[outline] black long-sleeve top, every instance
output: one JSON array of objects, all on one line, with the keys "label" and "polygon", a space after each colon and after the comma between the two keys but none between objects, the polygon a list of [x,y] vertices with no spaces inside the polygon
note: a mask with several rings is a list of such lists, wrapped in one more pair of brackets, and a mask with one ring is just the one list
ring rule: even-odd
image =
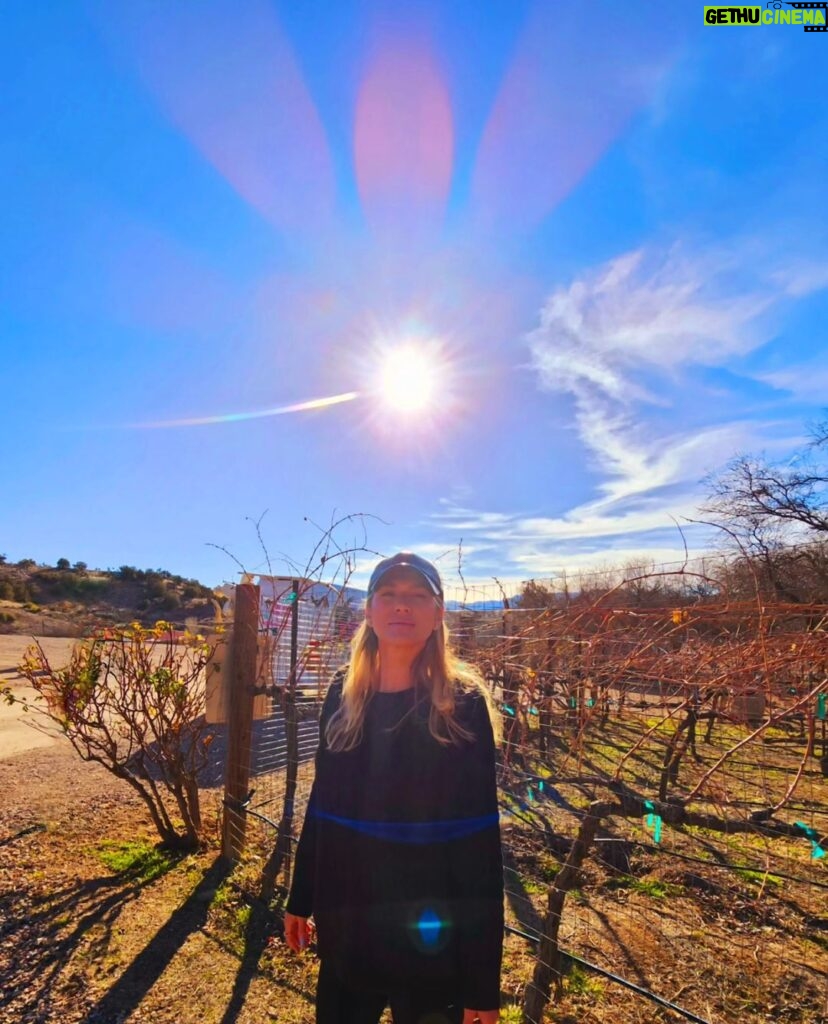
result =
[{"label": "black long-sleeve top", "polygon": [[297,851],[294,875],[286,910],[298,916],[315,916],[319,956],[330,959],[343,981],[356,988],[380,991],[431,988],[447,992],[472,1009],[498,1008],[503,929],[503,884],[492,728],[485,700],[479,693],[458,691],[455,716],[475,737],[458,745],[440,745],[428,731],[429,696],[416,688],[398,692],[375,692],[367,705],[362,742],[352,751],[332,753],[325,744],[325,727],[339,705],[343,686],[337,681],[330,688],[322,710],[315,779]]}]

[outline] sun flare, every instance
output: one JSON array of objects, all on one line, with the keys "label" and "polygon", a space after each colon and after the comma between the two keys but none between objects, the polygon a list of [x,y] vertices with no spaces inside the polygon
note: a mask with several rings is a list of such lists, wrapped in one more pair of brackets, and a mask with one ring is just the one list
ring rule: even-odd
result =
[{"label": "sun flare", "polygon": [[438,391],[439,365],[433,354],[425,347],[411,343],[392,349],[385,354],[379,368],[377,389],[384,404],[390,408],[408,413],[425,410],[433,404]]}]

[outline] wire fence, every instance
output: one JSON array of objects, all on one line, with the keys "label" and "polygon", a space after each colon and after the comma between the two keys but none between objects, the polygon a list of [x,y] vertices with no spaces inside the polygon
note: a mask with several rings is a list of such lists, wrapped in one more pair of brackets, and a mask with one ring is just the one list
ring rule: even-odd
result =
[{"label": "wire fence", "polygon": [[[457,649],[480,668],[503,719],[499,769],[508,930],[503,985],[527,1021],[540,1022],[547,1001],[565,988],[625,1019],[652,1019],[651,1012],[693,1020],[828,1020],[828,839],[828,639],[826,606],[730,600],[714,582],[714,559],[691,567],[646,567],[620,581],[609,573],[523,585],[521,600],[500,583],[446,590],[447,618]],[[289,884],[291,852],[309,796],[321,703],[335,669],[347,660],[348,642],[359,617],[352,606],[307,597],[297,585],[271,601],[262,618],[256,692],[260,710],[249,743],[250,788],[245,801],[249,841],[271,850],[275,830],[282,840],[279,858],[270,858],[271,879]]]}]

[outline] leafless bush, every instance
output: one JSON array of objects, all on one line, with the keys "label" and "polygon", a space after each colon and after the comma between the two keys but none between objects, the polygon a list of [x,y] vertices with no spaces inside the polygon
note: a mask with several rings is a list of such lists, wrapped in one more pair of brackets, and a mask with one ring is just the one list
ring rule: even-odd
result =
[{"label": "leafless bush", "polygon": [[[100,630],[74,647],[69,663],[61,668],[53,666],[37,641],[27,651],[20,670],[41,699],[30,709],[56,723],[83,760],[96,762],[132,787],[145,803],[162,842],[170,847],[195,848],[201,843],[202,829],[197,773],[205,766],[212,735],[207,729],[204,716],[205,699],[203,671],[213,649],[201,636],[176,632],[167,622],[159,622],[152,630],[135,623],[126,628]],[[22,702],[7,690],[6,700]]]}]

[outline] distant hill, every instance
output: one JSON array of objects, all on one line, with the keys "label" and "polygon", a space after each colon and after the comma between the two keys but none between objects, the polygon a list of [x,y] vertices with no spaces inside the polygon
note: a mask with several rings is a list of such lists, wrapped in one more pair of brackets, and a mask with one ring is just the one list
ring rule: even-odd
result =
[{"label": "distant hill", "polygon": [[137,621],[150,625],[162,619],[183,627],[187,618],[205,624],[214,620],[217,607],[223,599],[216,597],[212,590],[194,579],[187,579],[160,569],[142,570],[132,566],[123,566],[116,570],[89,569],[83,562],[70,563],[62,558],[55,566],[41,565],[29,558],[15,563],[0,562],[0,633],[76,636],[84,635],[97,625],[114,625]]},{"label": "distant hill", "polygon": [[[492,600],[483,600],[465,603],[455,600],[450,600],[446,602],[445,607],[447,611],[457,612],[465,610],[468,611],[504,611],[503,599]],[[513,606],[515,603],[515,598],[511,599]]]}]

